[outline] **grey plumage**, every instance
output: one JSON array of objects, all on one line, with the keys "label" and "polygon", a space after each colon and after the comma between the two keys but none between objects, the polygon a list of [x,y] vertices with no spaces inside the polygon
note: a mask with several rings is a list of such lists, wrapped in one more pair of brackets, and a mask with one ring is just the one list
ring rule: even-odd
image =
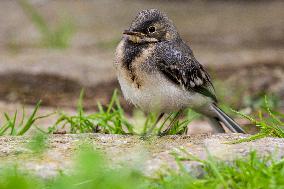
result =
[{"label": "grey plumage", "polygon": [[233,132],[245,132],[230,117],[217,107],[217,100],[213,86],[210,77],[201,64],[197,61],[188,45],[180,37],[172,21],[163,13],[156,9],[151,9],[142,11],[136,16],[129,29],[125,31],[122,39],[116,50],[116,60],[115,65],[123,94],[127,100],[146,111],[154,111],[165,112],[178,111],[189,107],[198,112],[208,117],[213,122],[216,127],[216,131],[220,132],[224,131],[219,123],[222,122],[227,128]]},{"label": "grey plumage", "polygon": [[200,93],[206,96],[212,98],[213,102],[217,102],[217,97],[216,99],[215,91],[210,78],[209,74],[205,71],[203,67],[195,58],[191,50],[180,38],[175,41],[171,42],[165,42],[157,45],[157,54],[158,58],[157,65],[160,71],[168,78],[173,82],[188,90]]}]

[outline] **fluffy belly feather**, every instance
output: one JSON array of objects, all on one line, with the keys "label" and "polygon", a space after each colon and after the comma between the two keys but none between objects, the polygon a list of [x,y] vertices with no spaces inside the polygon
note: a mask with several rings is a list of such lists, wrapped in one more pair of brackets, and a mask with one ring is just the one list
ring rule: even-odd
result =
[{"label": "fluffy belly feather", "polygon": [[124,96],[126,100],[130,102],[136,106],[147,112],[168,112],[177,111],[184,108],[191,107],[189,108],[199,107],[203,106],[207,100],[203,96],[196,93],[192,93],[181,88],[181,87],[170,82],[165,78],[160,75],[159,73],[155,73],[155,75],[151,74],[144,75],[143,80],[143,84],[138,89],[136,84],[127,79],[122,76],[118,75],[118,79]]}]

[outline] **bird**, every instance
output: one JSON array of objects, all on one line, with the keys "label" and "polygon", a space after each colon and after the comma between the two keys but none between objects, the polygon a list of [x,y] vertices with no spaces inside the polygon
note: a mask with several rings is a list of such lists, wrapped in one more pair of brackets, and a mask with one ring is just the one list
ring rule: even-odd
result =
[{"label": "bird", "polygon": [[124,97],[130,103],[146,112],[158,112],[160,113],[156,122],[150,130],[152,131],[158,122],[165,113],[178,112],[172,122],[162,134],[167,134],[180,115],[185,109],[189,108],[207,117],[212,124],[212,133],[224,133],[225,131],[221,123],[232,132],[237,133],[246,133],[234,120],[218,107],[218,102],[213,84],[210,76],[203,66],[196,59],[189,45],[180,36],[172,20],[163,12],[157,9],[147,9],[139,12],[130,25],[128,29],[123,32],[122,38],[116,49],[114,65],[119,83]]}]

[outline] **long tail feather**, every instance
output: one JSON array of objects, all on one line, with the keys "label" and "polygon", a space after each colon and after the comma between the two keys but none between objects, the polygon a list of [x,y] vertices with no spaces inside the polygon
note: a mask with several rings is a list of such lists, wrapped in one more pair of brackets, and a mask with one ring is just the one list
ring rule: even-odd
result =
[{"label": "long tail feather", "polygon": [[215,112],[219,120],[224,123],[224,124],[231,132],[240,133],[245,133],[245,131],[231,118],[219,108],[216,105],[212,104],[213,109]]}]

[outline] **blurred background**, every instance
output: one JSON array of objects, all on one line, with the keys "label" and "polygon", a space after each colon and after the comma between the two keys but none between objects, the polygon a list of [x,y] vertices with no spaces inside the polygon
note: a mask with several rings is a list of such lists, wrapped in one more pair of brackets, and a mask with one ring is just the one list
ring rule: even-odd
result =
[{"label": "blurred background", "polygon": [[[263,103],[264,95],[268,96],[270,105],[283,112],[284,108],[284,1],[261,1],[253,0],[249,1],[195,0],[190,1],[182,0],[177,1],[115,0],[0,0],[0,112],[14,112],[22,103],[27,107],[32,106],[41,99],[42,103],[41,111],[49,112],[59,108],[68,111],[73,111],[76,107],[81,89],[85,88],[84,107],[90,111],[94,111],[99,100],[103,105],[108,102],[115,88],[119,88],[113,67],[114,54],[116,46],[120,40],[123,30],[127,28],[137,13],[141,10],[149,8],[157,8],[167,13],[174,22],[182,37],[192,48],[196,57],[209,71],[214,81],[220,102],[237,109],[241,109],[249,113],[256,111]],[[122,104],[128,113],[132,113],[132,107],[121,98]]]}]

